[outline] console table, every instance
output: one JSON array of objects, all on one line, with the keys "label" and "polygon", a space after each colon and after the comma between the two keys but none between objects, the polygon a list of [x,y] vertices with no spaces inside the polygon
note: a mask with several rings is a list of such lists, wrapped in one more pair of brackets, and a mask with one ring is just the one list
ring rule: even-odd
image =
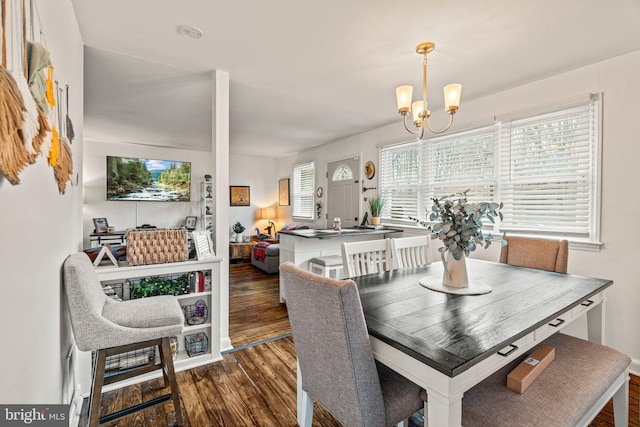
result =
[{"label": "console table", "polygon": [[122,230],[123,231],[103,232],[99,233],[93,232],[89,235],[90,237],[90,241],[93,242],[97,241],[98,246],[102,245],[102,243],[111,243],[119,241],[121,244],[125,244],[125,235],[126,231]]},{"label": "console table", "polygon": [[240,242],[236,243],[231,241],[230,246],[230,261],[235,262],[243,260],[250,260],[253,247],[255,246],[257,242]]}]

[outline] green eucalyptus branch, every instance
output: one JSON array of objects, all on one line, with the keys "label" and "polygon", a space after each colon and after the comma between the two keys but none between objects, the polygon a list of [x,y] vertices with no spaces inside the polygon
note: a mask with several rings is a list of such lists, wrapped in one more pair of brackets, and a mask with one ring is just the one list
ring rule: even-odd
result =
[{"label": "green eucalyptus branch", "polygon": [[[482,229],[483,225],[483,218],[488,219],[491,223],[495,223],[495,218],[504,219],[501,210],[504,204],[492,202],[475,202],[467,200],[468,189],[463,192],[439,198],[432,198],[433,204],[427,217],[430,222],[438,222],[429,226],[426,221],[420,221],[412,218],[432,232],[432,239],[438,238],[442,241],[444,246],[438,250],[442,252],[450,250],[456,260],[460,260],[463,256],[467,256],[479,246],[483,246],[486,250],[491,244],[493,236],[490,232],[485,236]],[[502,246],[506,246],[506,241],[501,239]]]}]

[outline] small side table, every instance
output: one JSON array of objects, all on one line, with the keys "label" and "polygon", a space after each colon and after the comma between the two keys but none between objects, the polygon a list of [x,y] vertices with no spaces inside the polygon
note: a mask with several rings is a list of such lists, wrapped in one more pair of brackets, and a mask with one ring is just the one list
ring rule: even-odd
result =
[{"label": "small side table", "polygon": [[253,247],[258,243],[256,242],[242,242],[238,243],[232,242],[230,244],[230,262],[249,261],[251,257]]}]

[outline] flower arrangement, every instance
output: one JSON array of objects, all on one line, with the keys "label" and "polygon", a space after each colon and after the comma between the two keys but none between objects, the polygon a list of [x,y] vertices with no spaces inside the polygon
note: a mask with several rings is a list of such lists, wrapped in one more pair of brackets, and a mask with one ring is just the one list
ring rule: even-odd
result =
[{"label": "flower arrangement", "polygon": [[[432,198],[434,203],[428,216],[429,222],[438,221],[438,223],[427,227],[432,233],[432,239],[438,238],[442,241],[444,246],[438,249],[443,254],[449,249],[456,260],[460,260],[463,256],[468,256],[470,252],[474,251],[478,245],[484,245],[485,249],[489,247],[493,238],[491,233],[484,236],[482,229],[483,225],[482,219],[486,218],[494,224],[496,216],[502,220],[503,216],[499,209],[503,207],[502,203],[488,202],[473,202],[467,200],[468,189],[463,192],[440,198]],[[507,241],[501,240],[502,247],[506,245]],[[423,226],[427,223],[419,221]]]}]

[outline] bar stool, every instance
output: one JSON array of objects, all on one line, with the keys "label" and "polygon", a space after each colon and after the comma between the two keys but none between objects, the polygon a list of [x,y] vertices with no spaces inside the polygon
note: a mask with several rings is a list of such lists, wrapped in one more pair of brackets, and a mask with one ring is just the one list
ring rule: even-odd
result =
[{"label": "bar stool", "polygon": [[[331,273],[334,272],[333,278],[338,278],[338,270],[342,269],[343,263],[342,257],[338,255],[329,255],[331,256],[315,257],[309,260],[309,271],[313,273],[319,274],[325,277],[332,277]],[[319,273],[315,273],[314,269],[319,271]]]}]

